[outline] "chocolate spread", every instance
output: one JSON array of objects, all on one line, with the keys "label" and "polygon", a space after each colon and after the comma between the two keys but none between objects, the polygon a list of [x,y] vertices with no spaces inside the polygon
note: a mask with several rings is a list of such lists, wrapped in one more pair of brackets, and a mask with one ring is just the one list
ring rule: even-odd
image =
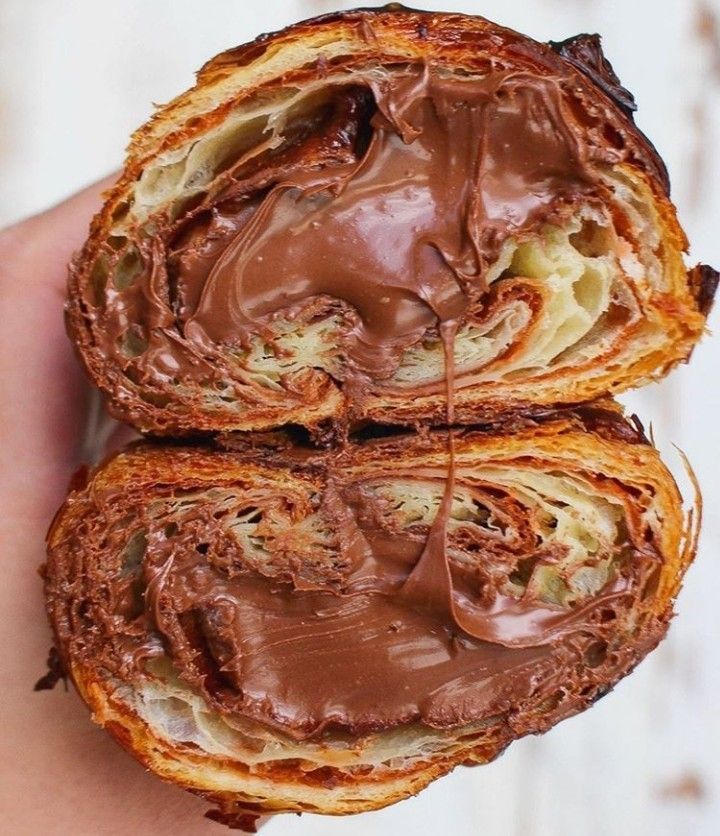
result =
[{"label": "chocolate spread", "polygon": [[[432,451],[442,461],[447,436],[438,432],[426,442],[386,438],[324,453],[293,447],[286,452],[256,451],[263,472],[248,481],[202,488],[191,479],[168,493],[158,466],[158,486],[93,484],[85,491],[83,521],[51,559],[49,574],[60,595],[48,595],[60,644],[76,660],[87,661],[123,678],[143,676],[146,658],[167,653],[181,678],[202,692],[209,704],[228,717],[250,718],[299,739],[316,738],[326,731],[363,733],[415,722],[442,729],[475,722],[561,692],[578,705],[595,693],[594,684],[641,657],[661,635],[665,625],[653,620],[637,627],[630,646],[619,641],[618,624],[643,594],[658,567],[658,552],[630,514],[619,524],[609,579],[599,591],[572,605],[553,604],[508,586],[508,579],[528,565],[553,565],[565,556],[564,547],[543,543],[535,513],[512,491],[478,478],[463,432],[454,439],[455,470],[448,483],[445,467],[419,463],[416,450]],[[238,508],[268,518],[281,511],[295,521],[312,512],[320,516],[315,533],[325,531],[325,546],[315,545],[305,558],[298,533],[265,542],[270,556],[257,562],[228,528]],[[376,488],[390,479],[410,488],[431,486],[443,499],[435,523],[400,526]],[[472,494],[478,518],[449,528],[450,500],[457,489]],[[225,455],[230,468],[235,454],[194,450],[186,461],[191,468]],[[608,479],[578,466],[573,472],[602,492]],[[630,438],[621,419],[604,416],[603,434],[617,424],[617,439]],[[177,447],[167,453],[181,473],[186,450]],[[630,507],[636,500],[632,486],[615,485]],[[126,543],[134,537],[140,548],[128,554]],[[173,503],[193,498],[181,511]]]},{"label": "chocolate spread", "polygon": [[[338,322],[331,349],[337,358],[330,373],[349,392],[387,385],[407,349],[429,337],[437,339],[441,324],[480,316],[488,293],[486,274],[505,240],[537,232],[540,224],[570,215],[579,201],[591,202],[603,193],[598,171],[630,156],[632,136],[615,143],[591,141],[591,121],[613,116],[609,104],[594,107],[592,120],[569,96],[570,77],[501,68],[482,76],[465,76],[425,64],[398,69],[390,76],[354,73],[350,84],[329,77],[323,102],[288,124],[281,144],[229,165],[200,202],[172,221],[161,214],[152,219],[153,237],[137,234],[134,254],[107,254],[108,259],[129,258],[136,273],[127,286],[106,288],[96,336],[105,357],[112,357],[136,383],[161,389],[188,382],[208,386],[241,378],[242,359],[230,364],[227,356],[241,356],[255,338],[265,341],[266,350],[281,358],[275,327],[283,322],[314,321],[334,315]],[[84,286],[89,309],[96,289],[90,281]]]}]

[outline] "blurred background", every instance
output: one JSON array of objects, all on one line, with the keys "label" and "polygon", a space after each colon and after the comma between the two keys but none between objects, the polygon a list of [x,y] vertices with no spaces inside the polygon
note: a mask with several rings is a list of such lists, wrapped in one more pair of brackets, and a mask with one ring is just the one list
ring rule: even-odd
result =
[{"label": "blurred background", "polygon": [[[517,741],[496,763],[473,769],[460,769],[411,800],[390,809],[345,820],[287,816],[270,821],[262,830],[267,836],[435,834],[462,836],[711,836],[720,833],[720,611],[720,514],[720,399],[720,335],[697,348],[691,366],[677,370],[668,380],[624,399],[652,430],[687,497],[691,496],[676,446],[688,453],[705,493],[705,524],[697,561],[688,574],[668,639],[637,671],[587,713],[565,722],[542,737]],[[119,167],[129,133],[153,112],[153,103],[163,103],[192,84],[194,71],[214,53],[304,17],[354,5],[337,0],[265,0],[260,4],[237,0],[125,0],[115,3],[80,0],[0,0],[0,227],[44,208]],[[636,119],[667,161],[673,182],[673,196],[692,244],[690,259],[720,266],[720,0],[455,0],[452,10],[481,14],[542,40],[559,40],[582,31],[602,33],[605,51],[625,85],[635,93],[640,108]],[[221,826],[199,819],[196,833],[221,836]],[[415,8],[432,8],[435,4],[414,0]],[[99,823],[97,833],[116,833]]]}]

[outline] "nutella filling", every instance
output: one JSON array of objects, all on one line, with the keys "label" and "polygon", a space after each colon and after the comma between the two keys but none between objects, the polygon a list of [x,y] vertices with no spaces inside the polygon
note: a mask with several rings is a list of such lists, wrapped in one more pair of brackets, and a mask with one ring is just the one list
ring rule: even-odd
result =
[{"label": "nutella filling", "polygon": [[[279,381],[263,391],[268,403],[297,398],[308,380],[281,373],[287,351],[281,333],[299,325],[328,322],[332,334],[318,356],[301,361],[305,373],[330,375],[347,395],[350,413],[368,391],[398,387],[393,378],[409,349],[440,338],[443,323],[455,323],[456,332],[472,317],[480,320],[498,289],[489,290],[487,274],[509,239],[520,241],[535,235],[548,223],[563,223],[579,206],[595,205],[603,189],[598,171],[622,159],[625,152],[590,142],[582,115],[568,102],[567,78],[500,69],[483,76],[465,76],[425,64],[397,69],[390,77],[356,72],[345,85],[336,76],[298,115],[289,115],[280,135],[262,142],[225,166],[193,205],[150,216],[148,237],[140,226],[131,236],[134,243],[117,254],[108,250],[97,263],[114,263],[114,282],[101,290],[88,281],[86,294],[101,293],[103,326],[96,335],[105,356],[114,358],[136,384],[154,388],[161,407],[166,388],[198,384],[232,402],[233,387],[255,379],[248,352],[258,347],[281,368]],[[402,392],[411,393],[414,386],[403,383]]]},{"label": "nutella filling", "polygon": [[584,163],[582,147],[574,134],[565,127],[559,90],[551,82],[526,76],[497,74],[484,79],[466,80],[438,75],[425,68],[374,92],[378,108],[371,120],[372,136],[360,159],[318,170],[302,168],[279,178],[252,216],[237,232],[204,278],[201,291],[189,286],[186,270],[177,270],[177,286],[186,298],[199,298],[184,326],[185,337],[203,346],[245,344],[280,316],[297,315],[304,304],[340,305],[348,322],[342,336],[345,378],[357,372],[371,379],[390,375],[397,368],[402,350],[417,342],[427,330],[449,320],[459,320],[487,289],[483,272],[505,238],[547,219],[554,208],[591,187],[592,177]]},{"label": "nutella filling", "polygon": [[[363,734],[417,722],[439,729],[479,722],[535,699],[539,704],[559,693],[581,702],[592,690],[593,669],[604,663],[622,665],[645,652],[639,638],[627,652],[618,643],[618,625],[652,582],[659,555],[627,510],[636,499],[619,483],[608,492],[607,477],[578,468],[572,475],[550,474],[519,461],[482,470],[469,464],[459,436],[451,480],[441,466],[416,465],[389,442],[382,448],[391,462],[394,451],[403,463],[395,469],[369,447],[367,453],[375,462],[364,477],[352,476],[354,456],[365,462],[363,446],[350,453],[290,453],[295,465],[277,464],[242,483],[201,488],[190,481],[183,490],[94,488],[91,496],[101,511],[66,545],[81,574],[63,604],[69,614],[54,622],[76,658],[87,659],[122,679],[146,675],[150,658],[168,656],[181,680],[201,692],[210,706],[226,717],[256,721],[297,739],[317,739],[325,733]],[[552,539],[556,525],[576,525],[564,509],[573,495],[579,504],[591,501],[600,522],[576,538],[579,543],[597,541],[584,559],[568,563],[570,543]],[[436,435],[433,449],[442,457],[443,434]]]}]

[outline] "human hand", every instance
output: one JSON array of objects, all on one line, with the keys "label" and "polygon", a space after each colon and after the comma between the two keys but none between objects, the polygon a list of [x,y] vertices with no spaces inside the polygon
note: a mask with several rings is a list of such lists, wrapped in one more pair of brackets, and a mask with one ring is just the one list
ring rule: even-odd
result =
[{"label": "human hand", "polygon": [[4,553],[4,571],[0,594],[1,629],[0,668],[4,673],[3,730],[0,752],[3,774],[0,793],[4,832],[15,834],[121,836],[152,831],[153,835],[221,834],[225,828],[202,817],[211,804],[156,779],[119,748],[102,729],[92,724],[80,699],[59,685],[52,691],[33,692],[33,685],[43,673],[51,638],[45,615],[38,569],[44,558],[44,537],[53,515],[63,500],[72,474],[81,462],[93,396],[64,330],[63,315],[67,262],[86,236],[90,216],[99,208],[101,195],[111,179],[90,187],[51,210],[0,232],[0,364],[3,382],[0,397],[0,530]]}]

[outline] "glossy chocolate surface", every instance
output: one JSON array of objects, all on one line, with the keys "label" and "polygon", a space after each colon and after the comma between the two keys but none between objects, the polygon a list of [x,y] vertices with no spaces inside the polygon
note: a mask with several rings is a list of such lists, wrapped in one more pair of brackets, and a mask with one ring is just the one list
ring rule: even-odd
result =
[{"label": "glossy chocolate surface", "polygon": [[[282,360],[277,327],[334,318],[332,375],[351,398],[368,387],[387,385],[407,349],[441,333],[444,324],[462,325],[470,315],[479,316],[488,293],[486,274],[507,238],[535,234],[544,223],[563,220],[579,204],[601,199],[600,170],[628,157],[632,145],[598,144],[581,111],[567,99],[568,77],[500,69],[483,76],[452,74],[425,61],[382,78],[355,72],[351,84],[330,79],[319,104],[287,125],[281,143],[230,166],[198,206],[171,221],[158,215],[153,238],[137,235],[133,253],[107,254],[109,260],[131,259],[133,281],[106,288],[96,340],[105,357],[114,357],[135,382],[160,388],[193,383],[205,386],[230,385],[239,368],[228,366],[228,356],[239,357],[260,339],[266,351]],[[96,291],[92,282],[84,286],[89,309]],[[268,390],[270,403],[283,395]]]},{"label": "glossy chocolate surface", "polygon": [[[56,629],[73,662],[89,662],[123,679],[143,677],[147,658],[167,654],[179,675],[224,715],[258,721],[299,739],[313,738],[329,730],[358,734],[418,722],[437,729],[470,724],[562,690],[581,703],[588,696],[598,665],[622,665],[644,654],[665,628],[650,621],[626,649],[618,640],[618,624],[637,602],[659,565],[657,549],[633,516],[633,487],[615,486],[627,509],[610,552],[597,555],[597,561],[612,557],[612,568],[602,588],[570,605],[551,603],[509,582],[525,572],[524,584],[537,567],[558,565],[568,554],[563,546],[544,543],[538,513],[518,493],[491,481],[468,457],[468,436],[460,433],[453,441],[454,468],[449,481],[445,466],[428,465],[421,451],[445,458],[446,434],[437,432],[425,444],[405,437],[375,440],[327,453],[291,445],[280,450],[263,449],[261,438],[254,453],[188,452],[178,447],[175,467],[181,474],[187,462],[245,462],[251,469],[244,480],[203,487],[190,476],[164,489],[161,465],[155,484],[93,486],[85,497],[84,525],[66,535],[62,570],[70,582],[60,597],[49,596]],[[434,523],[399,524],[381,487],[389,483],[442,496]],[[642,443],[635,430],[612,414],[591,410],[583,421],[595,431],[624,443]],[[259,558],[231,533],[234,518],[256,514],[267,555]],[[471,497],[477,512],[463,522],[451,517],[450,501],[459,492]],[[604,491],[607,477],[586,470],[580,462],[573,466],[573,476]],[[299,521],[313,515],[313,525],[266,527],[276,518]]]}]

